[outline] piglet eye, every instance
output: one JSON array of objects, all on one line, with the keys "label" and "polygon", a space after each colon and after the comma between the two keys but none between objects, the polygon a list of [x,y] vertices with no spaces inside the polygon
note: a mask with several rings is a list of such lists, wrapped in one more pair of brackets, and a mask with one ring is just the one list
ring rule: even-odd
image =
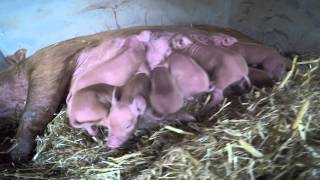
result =
[{"label": "piglet eye", "polygon": [[134,125],[132,124],[130,124],[125,128],[128,129]]}]

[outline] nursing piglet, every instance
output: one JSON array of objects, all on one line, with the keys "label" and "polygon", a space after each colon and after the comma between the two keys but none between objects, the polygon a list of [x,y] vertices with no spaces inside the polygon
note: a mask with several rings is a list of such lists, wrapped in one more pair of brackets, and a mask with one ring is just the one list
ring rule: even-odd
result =
[{"label": "nursing piglet", "polygon": [[170,72],[173,78],[175,79],[179,89],[182,93],[185,98],[189,98],[193,96],[204,92],[208,92],[213,90],[213,87],[211,87],[210,82],[208,75],[191,57],[178,53],[174,53],[169,56],[167,60],[169,65]]},{"label": "nursing piglet", "polygon": [[95,136],[97,132],[95,127],[100,123],[98,122],[107,120],[109,112],[111,105],[111,98],[114,87],[106,84],[97,84],[85,88],[78,91],[72,96],[67,99],[67,111],[70,123],[72,127],[85,129],[90,135]]},{"label": "nursing piglet", "polygon": [[139,67],[145,60],[146,49],[143,43],[138,40],[135,36],[128,37],[127,41],[124,45],[128,47],[124,51],[110,60],[103,62],[81,77],[79,79],[77,83],[77,89],[73,90],[81,89],[88,86],[102,83],[114,86],[123,86],[133,74],[137,71]]},{"label": "nursing piglet", "polygon": [[213,36],[213,39],[216,45],[225,47],[237,52],[243,56],[249,66],[254,67],[260,67],[269,74],[270,77],[278,82],[282,78],[287,71],[289,67],[289,61],[278,53],[276,50],[260,44],[255,43],[243,42],[238,42],[232,41],[228,35],[224,36],[220,35],[218,36]]},{"label": "nursing piglet", "polygon": [[151,69],[153,69],[158,65],[162,63],[172,52],[171,43],[171,39],[174,35],[175,34],[171,32],[161,31],[155,31],[150,34],[150,37],[147,43],[147,52],[146,57],[148,64]]},{"label": "nursing piglet", "polygon": [[245,61],[241,55],[231,50],[222,47],[214,46],[206,46],[198,43],[194,43],[191,39],[183,35],[177,34],[172,40],[172,47],[176,50],[181,50],[185,54],[191,57],[207,72],[214,87],[213,96],[214,94],[214,100],[209,104],[209,108],[215,106],[221,102],[224,97],[223,93],[224,89],[233,84],[238,82],[245,81],[250,87],[250,82],[248,78],[248,69],[247,65]]},{"label": "nursing piglet", "polygon": [[124,144],[130,137],[136,128],[139,116],[144,114],[147,107],[147,103],[146,99],[149,94],[150,86],[150,80],[147,74],[143,73],[138,73],[132,77],[125,86],[121,88],[120,93],[120,98],[121,99],[117,100],[115,92],[113,93],[112,104],[108,118],[106,121],[103,121],[99,124],[108,128],[108,139],[107,146],[113,148],[117,148]]},{"label": "nursing piglet", "polygon": [[142,63],[146,60],[151,63],[155,63],[163,61],[167,56],[171,54],[171,48],[169,42],[172,36],[172,32],[168,34],[164,32],[159,34],[155,32],[147,31],[142,31],[140,34],[128,36],[122,46],[118,47],[121,49],[117,55],[111,59],[99,64],[80,78],[79,77],[78,89],[80,89],[93,84],[103,83],[119,87],[124,85],[128,80],[138,69]]},{"label": "nursing piglet", "polygon": [[152,84],[151,88],[150,97],[150,103],[154,109],[154,110],[160,114],[169,114],[174,113],[181,109],[183,105],[183,95],[181,91],[180,91],[174,78],[170,73],[167,62],[164,63],[158,66],[151,71],[151,84]]}]

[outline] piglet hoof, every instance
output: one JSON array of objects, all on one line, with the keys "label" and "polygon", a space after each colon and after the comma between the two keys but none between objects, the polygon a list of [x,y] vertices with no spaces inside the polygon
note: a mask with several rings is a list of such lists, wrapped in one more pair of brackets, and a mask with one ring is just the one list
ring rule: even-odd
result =
[{"label": "piglet hoof", "polygon": [[193,101],[195,98],[191,96],[189,97],[187,97],[186,100],[189,101]]},{"label": "piglet hoof", "polygon": [[198,120],[192,115],[190,113],[184,112],[185,113],[181,113],[179,117],[179,120],[182,122],[194,122]]},{"label": "piglet hoof", "polygon": [[24,139],[22,140],[18,140],[18,142],[13,145],[11,149],[10,154],[11,160],[16,163],[23,163],[27,162],[31,160],[33,154],[33,150],[36,144],[29,140]]},{"label": "piglet hoof", "polygon": [[89,125],[82,128],[86,131],[86,133],[89,135],[95,137],[97,137],[98,133],[98,128],[96,126],[92,125]]}]

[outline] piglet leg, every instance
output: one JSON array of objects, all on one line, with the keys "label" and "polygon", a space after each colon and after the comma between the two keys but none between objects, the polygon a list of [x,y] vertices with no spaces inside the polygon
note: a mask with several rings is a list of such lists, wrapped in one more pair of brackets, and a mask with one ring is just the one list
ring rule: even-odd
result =
[{"label": "piglet leg", "polygon": [[211,102],[207,105],[205,109],[205,113],[208,113],[209,112],[223,101],[224,97],[223,92],[221,89],[217,89],[217,87],[212,93],[213,97],[213,101],[212,99]]},{"label": "piglet leg", "polygon": [[84,124],[82,128],[85,130],[86,130],[87,133],[91,136],[97,136],[98,132],[97,127],[96,126],[89,123],[88,124]]},{"label": "piglet leg", "polygon": [[248,75],[250,80],[253,85],[259,88],[266,87],[272,87],[274,85],[274,81],[271,78],[265,71],[255,68],[249,68],[249,75]]},{"label": "piglet leg", "polygon": [[179,111],[179,112],[172,114],[168,115],[166,118],[167,121],[185,122],[192,122],[196,121],[196,119],[193,115],[188,112],[184,111]]}]

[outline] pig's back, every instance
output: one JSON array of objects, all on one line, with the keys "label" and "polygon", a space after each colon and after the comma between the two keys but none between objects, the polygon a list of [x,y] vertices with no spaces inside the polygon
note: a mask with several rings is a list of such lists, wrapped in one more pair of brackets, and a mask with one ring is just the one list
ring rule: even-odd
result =
[{"label": "pig's back", "polygon": [[187,56],[182,55],[182,54],[175,53],[170,56],[169,56],[168,60],[170,69],[170,72],[175,79],[177,83],[179,88],[183,93],[185,97],[189,97],[199,93],[201,93],[208,90],[209,88],[209,79],[207,74],[198,64],[194,62],[192,58]]},{"label": "pig's back", "polygon": [[179,90],[173,78],[170,74],[168,68],[164,67],[157,67],[151,71],[151,80],[152,84],[150,96],[150,102],[152,106],[158,113],[163,114],[168,114],[177,112],[182,106],[183,104],[183,98],[182,94]]},{"label": "pig's back", "polygon": [[140,73],[135,75],[128,81],[128,82],[126,85],[121,88],[121,101],[125,101],[132,102],[135,96],[136,97],[137,95],[141,95],[145,97],[146,97],[149,95],[151,87],[151,82],[149,77],[144,73]]}]

